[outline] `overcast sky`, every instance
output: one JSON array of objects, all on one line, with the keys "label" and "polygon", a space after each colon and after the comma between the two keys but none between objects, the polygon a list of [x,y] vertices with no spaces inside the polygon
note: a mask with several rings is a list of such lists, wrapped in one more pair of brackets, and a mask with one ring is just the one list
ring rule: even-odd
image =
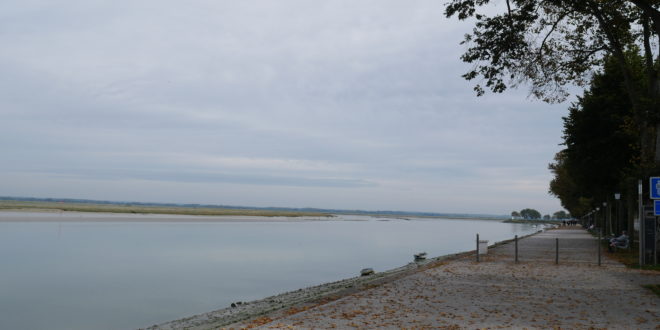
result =
[{"label": "overcast sky", "polygon": [[8,0],[1,5],[0,26],[0,196],[83,198],[126,201],[204,203],[236,205],[507,214],[530,206],[545,214],[560,210],[559,201],[547,193],[550,176],[547,165],[561,148],[562,119],[569,104],[549,105],[530,99],[526,88],[478,98],[460,75],[470,68],[458,59],[465,47],[459,44],[471,25],[444,18],[442,1],[364,1],[70,0]]}]

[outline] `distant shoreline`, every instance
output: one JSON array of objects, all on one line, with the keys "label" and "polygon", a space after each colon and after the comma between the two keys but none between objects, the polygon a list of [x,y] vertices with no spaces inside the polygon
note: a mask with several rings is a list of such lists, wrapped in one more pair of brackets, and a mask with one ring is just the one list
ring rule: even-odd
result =
[{"label": "distant shoreline", "polygon": [[453,213],[422,212],[416,211],[360,210],[333,209],[305,207],[301,208],[283,207],[260,207],[202,204],[160,203],[152,203],[125,201],[113,201],[61,198],[44,198],[0,196],[0,209],[40,209],[66,211],[91,212],[132,213],[182,214],[187,215],[247,215],[270,216],[319,216],[336,214],[403,218],[407,217],[453,219],[507,220],[510,216],[489,214]]},{"label": "distant shoreline", "polygon": [[260,222],[293,222],[316,221],[327,221],[332,219],[333,215],[313,216],[298,216],[294,217],[286,216],[266,216],[244,215],[199,215],[177,214],[133,213],[89,212],[65,211],[50,209],[0,209],[0,223],[13,222],[42,222],[65,223],[85,222],[92,223],[142,223],[146,222],[155,223],[237,223]]},{"label": "distant shoreline", "polygon": [[[228,214],[190,214],[135,212],[117,212],[97,210],[93,211],[73,211],[51,208],[4,208],[0,206],[0,223],[7,222],[56,222],[61,223],[84,222],[96,223],[109,222],[118,222],[135,223],[144,222],[195,223],[268,222],[295,222],[340,220],[347,221],[366,221],[366,218],[374,218],[380,221],[399,220],[409,221],[414,220],[477,220],[507,222],[500,219],[476,218],[431,217],[413,216],[405,217],[401,216],[381,215],[324,214],[318,215],[303,214],[291,215],[286,214],[280,215],[272,214],[264,215],[244,213]],[[356,220],[344,219],[352,216],[361,218]]]},{"label": "distant shoreline", "polygon": [[[306,211],[291,209],[266,209],[206,207],[153,205],[110,203],[38,201],[14,200],[0,198],[0,212],[60,213],[64,212],[94,214],[134,215],[136,219],[130,220],[114,219],[96,220],[92,219],[87,221],[125,221],[172,222],[181,221],[187,219],[171,219],[163,216],[182,216],[195,217],[195,221],[207,222],[260,221],[266,221],[265,218],[275,218],[267,221],[285,222],[294,220],[291,218],[306,218],[298,220],[319,220],[319,218],[331,218],[337,215],[344,215],[367,216],[395,219],[410,220],[407,218],[432,219],[453,219],[502,221],[506,223],[557,224],[559,221],[507,219],[498,216],[445,214],[429,215],[425,213],[406,213],[354,211],[320,212]],[[22,219],[22,221],[57,221],[52,219],[40,220],[34,220]],[[145,215],[162,216],[158,219],[150,219]],[[4,217],[0,217],[0,222],[8,222]]]},{"label": "distant shoreline", "polygon": [[57,202],[31,201],[0,200],[0,211],[14,211],[19,212],[23,211],[34,212],[76,212],[99,213],[132,214],[148,214],[171,215],[200,216],[248,216],[271,217],[330,217],[330,213],[263,210],[239,209],[232,209],[196,207],[156,206],[133,205],[127,204],[105,204],[83,203]]}]

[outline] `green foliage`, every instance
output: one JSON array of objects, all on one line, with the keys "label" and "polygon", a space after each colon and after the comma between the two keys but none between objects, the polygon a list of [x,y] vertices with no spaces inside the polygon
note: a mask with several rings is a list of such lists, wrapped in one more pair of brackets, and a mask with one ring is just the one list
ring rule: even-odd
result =
[{"label": "green foliage", "polygon": [[[452,0],[446,5],[445,13],[447,17],[457,16],[460,21],[472,18],[476,21],[472,33],[466,34],[463,43],[469,46],[460,59],[475,66],[462,77],[470,80],[481,77],[486,85],[476,84],[475,91],[481,96],[486,88],[496,93],[523,82],[530,83],[532,95],[549,102],[562,101],[567,97],[566,84],[583,85],[587,83],[593,68],[603,64],[604,55],[610,52],[622,52],[631,47],[644,45],[645,38],[639,31],[644,19],[659,17],[657,1],[573,0],[516,0],[506,1],[507,8],[496,15],[488,15],[484,12],[493,12],[493,8],[486,8],[493,0]],[[651,32],[657,35],[660,27],[656,26]]]},{"label": "green foliage", "polygon": [[511,212],[511,217],[517,218],[521,217],[520,213],[516,211],[512,211],[514,212]]},{"label": "green foliage", "polygon": [[648,285],[643,285],[643,287],[648,289],[655,293],[656,295],[660,297],[660,284],[652,284]]},{"label": "green foliage", "polygon": [[560,220],[565,219],[569,219],[570,217],[571,216],[564,211],[562,210],[560,211],[556,211],[558,212],[553,213],[552,218],[554,219],[558,219]]},{"label": "green foliage", "polygon": [[[615,190],[620,190],[626,178],[634,174],[640,155],[639,140],[636,135],[636,131],[631,123],[634,115],[632,105],[621,82],[623,74],[616,61],[607,58],[604,71],[594,75],[589,89],[570,107],[568,116],[564,118],[564,144],[566,148],[555,155],[555,162],[548,166],[555,176],[550,183],[550,193],[558,197],[563,205],[571,214],[579,216],[584,214],[595,206],[594,201],[605,201]],[[627,54],[631,63],[640,62],[640,56],[633,52]],[[634,72],[637,77],[642,76],[642,68],[637,66]]]},{"label": "green foliage", "polygon": [[[615,253],[609,253],[608,257],[613,259],[625,265],[626,267],[634,269],[642,269],[644,270],[660,272],[660,265],[645,265],[640,267],[639,262],[639,245],[635,242],[631,242],[629,249],[617,249]],[[609,244],[608,242],[602,242],[602,248],[606,251]]]},{"label": "green foliage", "polygon": [[[532,95],[546,102],[562,102],[568,96],[567,85],[585,86],[590,80],[593,72],[608,65],[608,59],[612,59],[620,69],[621,78],[618,82],[626,96],[609,100],[617,104],[627,98],[633,111],[627,125],[634,130],[640,151],[636,166],[641,175],[660,174],[660,143],[655,143],[660,130],[660,54],[656,46],[660,43],[660,0],[506,0],[505,4],[489,0],[451,0],[446,6],[445,15],[463,20],[473,19],[475,23],[472,32],[465,35],[463,43],[468,47],[460,59],[474,66],[462,76],[468,80],[479,79],[474,88],[478,96],[488,90],[499,93],[523,83],[530,85]],[[573,173],[556,182],[554,186],[577,185],[598,175],[606,174],[604,186],[611,185],[619,174],[593,168],[591,175],[586,172]],[[593,125],[612,132],[611,124],[618,121],[607,116],[598,117],[588,116]],[[563,156],[554,170],[559,171],[563,165],[572,167],[573,156]],[[610,141],[624,142],[614,135],[611,139],[593,141],[606,146]],[[587,163],[574,166],[588,166],[606,156],[602,155],[592,160],[583,158]],[[581,197],[573,197],[570,207],[577,210],[583,207],[575,202]],[[630,154],[608,154],[616,157],[615,164]],[[603,96],[597,103],[606,104]],[[627,56],[631,52],[638,56]],[[577,115],[570,118],[580,120]],[[609,191],[602,190],[601,195]]]},{"label": "green foliage", "polygon": [[525,219],[541,219],[541,213],[534,209],[527,208],[520,211],[520,215]]}]

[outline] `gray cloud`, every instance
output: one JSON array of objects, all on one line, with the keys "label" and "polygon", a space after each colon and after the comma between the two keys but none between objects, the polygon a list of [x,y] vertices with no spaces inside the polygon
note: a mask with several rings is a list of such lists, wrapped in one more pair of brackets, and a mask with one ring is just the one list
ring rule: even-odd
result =
[{"label": "gray cloud", "polygon": [[[301,206],[488,213],[506,213],[524,207],[535,207],[547,212],[559,209],[558,202],[547,195],[548,163],[560,148],[561,118],[567,105],[551,106],[527,100],[525,91],[476,98],[460,74],[468,68],[457,59],[464,47],[458,44],[469,25],[443,19],[442,4],[435,1],[335,1],[321,4],[304,1],[102,1],[61,1],[56,4],[36,1],[10,1],[1,15],[0,42],[9,46],[0,55],[0,146],[3,154],[0,195],[16,195],[122,199],[134,191],[136,200],[193,202],[264,206]],[[175,183],[178,189],[161,189]]]}]

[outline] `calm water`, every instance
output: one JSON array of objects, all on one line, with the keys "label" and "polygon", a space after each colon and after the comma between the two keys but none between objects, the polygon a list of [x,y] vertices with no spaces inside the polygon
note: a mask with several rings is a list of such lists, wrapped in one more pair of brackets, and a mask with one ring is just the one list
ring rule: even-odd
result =
[{"label": "calm water", "polygon": [[[537,231],[532,226],[479,220],[384,219],[356,216],[343,216],[330,221],[264,222],[192,222],[195,218],[181,216],[181,222],[134,222],[89,222],[84,222],[86,216],[61,214],[60,217],[74,217],[81,222],[0,222],[0,329],[128,329],[141,327],[226,307],[232,302],[252,300],[283,292],[358,275],[361,268],[370,267],[380,271],[397,267],[412,261],[413,254],[424,251],[435,256],[474,249],[475,233],[493,242]],[[25,213],[17,217],[15,213],[0,213],[0,219],[27,217]]]}]

